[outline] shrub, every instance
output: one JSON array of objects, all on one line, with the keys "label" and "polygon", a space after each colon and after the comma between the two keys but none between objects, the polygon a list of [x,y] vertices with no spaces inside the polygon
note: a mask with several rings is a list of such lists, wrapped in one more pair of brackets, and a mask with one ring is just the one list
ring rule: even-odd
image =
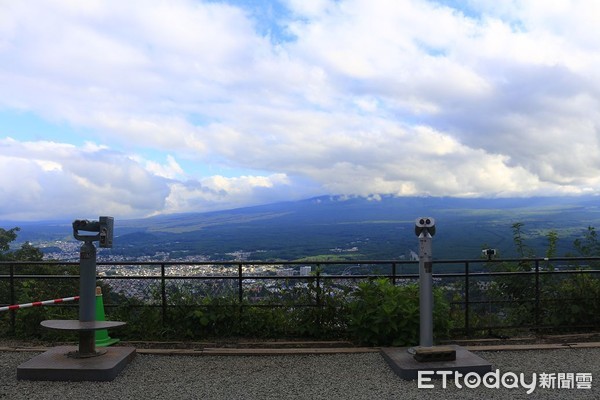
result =
[{"label": "shrub", "polygon": [[[369,345],[383,345],[404,346],[417,345],[419,337],[419,287],[415,284],[403,286],[394,286],[386,279],[379,279],[361,283],[354,294],[354,300],[349,303],[349,330],[355,339],[361,343]],[[437,337],[448,335],[450,325],[448,318],[450,308],[448,301],[444,298],[440,289],[434,289],[434,326]]]},{"label": "shrub", "polygon": [[589,274],[574,274],[566,279],[561,279],[543,292],[544,301],[542,312],[544,320],[543,323],[549,324],[556,327],[569,328],[577,326],[600,326],[600,279],[594,277]]}]

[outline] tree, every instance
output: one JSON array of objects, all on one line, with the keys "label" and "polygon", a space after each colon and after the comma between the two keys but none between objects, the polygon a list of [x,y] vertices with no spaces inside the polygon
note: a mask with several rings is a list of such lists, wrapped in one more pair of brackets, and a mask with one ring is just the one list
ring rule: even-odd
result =
[{"label": "tree", "polygon": [[17,238],[17,233],[21,228],[16,227],[9,230],[6,230],[0,227],[0,261],[5,259],[5,253],[10,252],[10,244]]},{"label": "tree", "polygon": [[557,252],[557,244],[559,239],[558,234],[556,231],[552,230],[550,231],[549,231],[547,235],[548,245],[545,256],[548,258],[552,258],[556,256]]},{"label": "tree", "polygon": [[533,250],[524,242],[522,229],[524,225],[521,221],[516,223],[512,224],[513,236],[513,241],[515,245],[517,253],[520,258],[529,258],[533,256]]},{"label": "tree", "polygon": [[14,227],[14,228],[7,230],[0,228],[0,261],[41,261],[43,258],[43,253],[29,242],[25,242],[18,250],[11,251],[11,243],[16,240],[18,231],[20,231],[20,227]]},{"label": "tree", "polygon": [[21,261],[41,261],[43,258],[43,254],[41,250],[30,243],[26,242],[17,250],[13,252],[14,260]]},{"label": "tree", "polygon": [[594,227],[588,226],[587,230],[582,238],[577,238],[574,242],[574,246],[580,256],[588,257],[589,256],[596,256],[600,255],[600,241],[598,240],[597,233]]},{"label": "tree", "polygon": [[[65,275],[65,279],[17,279],[13,281],[5,280],[0,281],[0,304],[5,305],[22,303],[71,296],[77,293],[79,280],[70,278],[76,276],[77,268],[72,266],[45,265],[38,263],[27,264],[31,261],[43,261],[43,253],[29,242],[25,242],[17,250],[11,250],[11,245],[16,239],[20,228],[16,227],[8,230],[0,228],[0,261],[8,262],[0,267],[0,274],[6,274],[27,275]],[[50,338],[61,337],[54,332],[40,329],[40,321],[48,319],[72,319],[77,309],[69,304],[64,307],[36,307],[19,311],[13,314],[12,321],[8,323],[9,313],[0,313],[0,336],[8,333],[23,337],[45,337]]]}]

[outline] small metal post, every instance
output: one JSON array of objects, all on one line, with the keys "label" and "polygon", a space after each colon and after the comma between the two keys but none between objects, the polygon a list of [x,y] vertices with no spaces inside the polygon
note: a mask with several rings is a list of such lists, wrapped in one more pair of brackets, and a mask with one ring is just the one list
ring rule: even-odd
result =
[{"label": "small metal post", "polygon": [[315,298],[317,307],[321,307],[321,296],[320,277],[320,264],[317,264],[316,273],[316,300]]},{"label": "small metal post", "polygon": [[238,264],[238,300],[236,320],[236,328],[235,328],[237,332],[241,332],[242,326],[242,315],[244,306],[243,299],[243,265],[240,261]]},{"label": "small metal post", "polygon": [[167,304],[166,285],[166,277],[165,264],[161,264],[161,295],[162,317],[162,321],[164,327],[166,323]]},{"label": "small metal post", "polygon": [[470,316],[469,309],[470,301],[470,297],[469,284],[470,286],[469,277],[469,262],[465,262],[465,281],[464,283],[465,287],[464,291],[465,305],[465,312],[464,316],[465,320],[465,333],[467,337],[470,337],[470,320],[469,322]]},{"label": "small metal post", "polygon": [[322,303],[321,292],[320,275],[321,273],[320,264],[317,264],[316,273],[316,298],[317,316],[316,320],[317,328],[317,332],[320,334],[322,327]]},{"label": "small metal post", "polygon": [[243,267],[242,263],[238,263],[238,296],[239,304],[242,304],[243,300]]}]

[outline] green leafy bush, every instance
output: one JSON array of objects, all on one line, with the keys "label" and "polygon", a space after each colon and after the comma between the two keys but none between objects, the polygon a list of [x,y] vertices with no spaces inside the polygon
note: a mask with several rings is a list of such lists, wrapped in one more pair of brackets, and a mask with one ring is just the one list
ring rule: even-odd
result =
[{"label": "green leafy bush", "polygon": [[[345,286],[335,285],[326,281],[316,285],[316,280],[312,280],[304,287],[295,286],[283,292],[285,301],[288,305],[288,313],[289,323],[291,327],[290,332],[293,336],[327,339],[340,337],[347,335],[348,315],[348,296],[350,289]],[[297,307],[302,304],[306,306]]]},{"label": "green leafy bush", "polygon": [[[374,345],[408,346],[418,344],[419,336],[419,287],[414,284],[403,286],[393,286],[388,279],[379,279],[361,283],[354,293],[354,300],[349,303],[349,330],[353,338],[363,344]],[[450,325],[448,318],[450,308],[448,301],[444,298],[440,289],[434,289],[434,324],[436,337],[447,336]]]},{"label": "green leafy bush", "polygon": [[566,279],[561,279],[551,287],[545,289],[543,296],[543,323],[558,327],[589,326],[600,326],[600,279],[594,277],[589,274],[574,274]]}]

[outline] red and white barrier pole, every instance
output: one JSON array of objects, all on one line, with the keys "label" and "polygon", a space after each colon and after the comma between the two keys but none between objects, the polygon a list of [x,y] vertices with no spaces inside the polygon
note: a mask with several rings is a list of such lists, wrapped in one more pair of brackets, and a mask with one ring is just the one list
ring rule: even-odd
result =
[{"label": "red and white barrier pole", "polygon": [[0,307],[0,312],[3,311],[13,310],[32,307],[61,303],[64,302],[79,300],[79,296],[75,296],[73,297],[69,297],[57,299],[42,301],[35,302],[22,304],[13,305],[2,307]]}]

